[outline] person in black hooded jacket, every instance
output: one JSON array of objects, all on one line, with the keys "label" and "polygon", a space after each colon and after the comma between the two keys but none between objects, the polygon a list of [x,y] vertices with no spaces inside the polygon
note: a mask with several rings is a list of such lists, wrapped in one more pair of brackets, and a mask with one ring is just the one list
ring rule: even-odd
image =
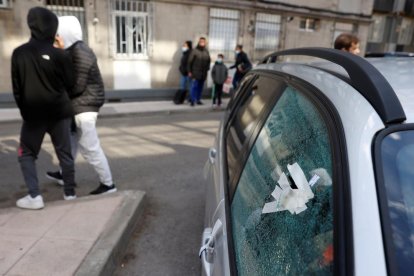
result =
[{"label": "person in black hooded jacket", "polygon": [[189,41],[185,41],[182,47],[182,56],[180,62],[179,70],[181,74],[180,85],[180,87],[182,91],[189,91],[191,86],[191,79],[188,75],[188,62],[192,49],[192,41],[188,40]]},{"label": "person in black hooded jacket", "polygon": [[[75,76],[75,84],[72,90],[72,104],[75,114],[74,118],[76,129],[72,155],[76,158],[78,147],[82,156],[95,170],[99,178],[99,186],[89,194],[99,194],[115,192],[117,190],[113,182],[112,175],[108,161],[101,146],[96,128],[96,123],[100,107],[104,104],[105,96],[104,86],[103,82],[94,52],[82,41],[82,29],[79,20],[74,16],[63,16],[59,18],[59,22],[57,46],[64,49],[69,53],[73,61]],[[60,171],[46,173],[47,177],[61,184],[62,178]]]},{"label": "person in black hooded jacket", "polygon": [[44,207],[43,199],[40,194],[35,163],[45,134],[49,133],[62,169],[62,173],[64,184],[64,200],[75,199],[74,162],[71,152],[70,131],[71,119],[73,112],[68,93],[73,85],[74,80],[72,63],[70,57],[63,50],[54,48],[53,45],[58,25],[58,18],[50,11],[41,7],[36,7],[29,10],[27,20],[31,33],[30,41],[14,49],[12,56],[12,78],[13,94],[23,120],[20,137],[20,144],[18,152],[18,158],[24,178],[30,194],[18,200],[16,204],[19,208],[34,209],[40,209]]}]

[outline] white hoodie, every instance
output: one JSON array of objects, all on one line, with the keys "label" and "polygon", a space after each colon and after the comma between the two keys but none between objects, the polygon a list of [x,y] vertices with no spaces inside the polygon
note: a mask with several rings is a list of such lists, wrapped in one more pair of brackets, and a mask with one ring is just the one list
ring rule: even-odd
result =
[{"label": "white hoodie", "polygon": [[58,30],[57,32],[59,36],[63,38],[64,44],[64,49],[68,48],[78,41],[82,41],[82,29],[79,20],[74,16],[62,16],[58,18],[59,20]]}]

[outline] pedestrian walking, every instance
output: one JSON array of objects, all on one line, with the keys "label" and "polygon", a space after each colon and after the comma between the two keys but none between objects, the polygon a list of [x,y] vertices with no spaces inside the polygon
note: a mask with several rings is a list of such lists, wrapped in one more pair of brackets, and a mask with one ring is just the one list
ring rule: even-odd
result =
[{"label": "pedestrian walking", "polygon": [[243,77],[252,67],[252,65],[247,55],[243,50],[243,46],[244,45],[238,44],[235,49],[235,64],[230,67],[230,69],[236,68],[236,70],[233,77],[233,88],[235,89],[237,88],[239,83]]},{"label": "pedestrian walking", "polygon": [[357,55],[360,53],[360,45],[358,37],[350,33],[342,33],[335,39],[334,46],[335,49],[346,51]]},{"label": "pedestrian walking", "polygon": [[20,143],[18,151],[18,158],[25,183],[28,189],[28,195],[18,200],[16,204],[19,208],[34,209],[40,209],[44,207],[43,199],[40,193],[35,161],[38,156],[45,134],[49,133],[62,170],[62,180],[64,184],[64,200],[76,199],[74,175],[74,161],[71,153],[70,130],[71,119],[73,112],[68,93],[73,85],[73,72],[72,63],[69,55],[62,50],[53,47],[58,23],[58,19],[56,15],[47,9],[40,7],[34,7],[28,11],[27,21],[32,35],[29,41],[13,50],[11,70],[13,93],[16,103],[20,111],[23,121],[20,134]]},{"label": "pedestrian walking", "polygon": [[216,108],[216,100],[217,102],[217,106],[220,107],[222,102],[221,100],[223,89],[223,85],[227,78],[228,74],[228,70],[224,63],[223,62],[224,58],[224,54],[218,54],[217,59],[212,69],[211,75],[214,83],[212,105],[213,105],[213,109]]},{"label": "pedestrian walking", "polygon": [[201,98],[202,93],[204,85],[210,66],[210,55],[206,47],[206,38],[202,37],[198,40],[197,48],[193,49],[189,57],[188,64],[188,76],[193,79],[192,84],[190,97],[191,97],[190,103],[192,107],[195,104],[202,105]]},{"label": "pedestrian walking", "polygon": [[[103,82],[94,52],[82,41],[82,29],[79,20],[73,16],[63,16],[59,18],[58,35],[60,39],[58,44],[65,49],[70,55],[73,61],[75,76],[75,84],[72,91],[72,97],[71,102],[75,113],[74,120],[76,127],[73,155],[76,160],[77,152],[78,149],[85,160],[93,166],[99,178],[99,186],[89,194],[98,194],[115,192],[117,190],[113,182],[112,176],[108,161],[101,147],[96,128],[96,123],[100,107],[104,104],[105,95]],[[59,183],[63,179],[59,171],[54,172],[47,172],[47,176]]]}]

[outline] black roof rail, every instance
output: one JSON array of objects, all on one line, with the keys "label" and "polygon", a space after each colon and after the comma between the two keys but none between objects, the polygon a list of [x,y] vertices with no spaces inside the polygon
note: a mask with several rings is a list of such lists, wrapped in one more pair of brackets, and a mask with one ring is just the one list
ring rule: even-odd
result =
[{"label": "black roof rail", "polygon": [[310,56],[320,58],[337,64],[345,69],[349,76],[351,85],[363,95],[372,105],[378,113],[384,124],[400,123],[406,120],[405,114],[401,104],[394,90],[382,74],[370,63],[362,57],[347,52],[334,49],[318,47],[313,47],[309,48],[301,48],[284,50],[270,54],[263,59],[260,64],[272,63],[276,62],[279,56],[294,55],[299,55]]}]

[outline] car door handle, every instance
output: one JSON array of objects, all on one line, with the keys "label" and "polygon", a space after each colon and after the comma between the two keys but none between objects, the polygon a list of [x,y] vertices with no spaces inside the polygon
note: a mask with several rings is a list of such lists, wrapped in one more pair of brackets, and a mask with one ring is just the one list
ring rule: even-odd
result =
[{"label": "car door handle", "polygon": [[216,149],[212,147],[212,148],[209,149],[209,160],[210,164],[214,164],[215,162],[216,157],[217,153],[217,150]]},{"label": "car door handle", "polygon": [[206,276],[207,275],[211,275],[211,270],[213,263],[212,257],[213,257],[215,242],[216,238],[218,234],[222,229],[223,227],[222,223],[220,219],[218,219],[215,224],[212,230],[210,229],[212,228],[205,229],[204,233],[203,234],[203,241],[204,243],[200,249],[199,254],[200,259],[201,257],[202,266],[205,271]]}]

